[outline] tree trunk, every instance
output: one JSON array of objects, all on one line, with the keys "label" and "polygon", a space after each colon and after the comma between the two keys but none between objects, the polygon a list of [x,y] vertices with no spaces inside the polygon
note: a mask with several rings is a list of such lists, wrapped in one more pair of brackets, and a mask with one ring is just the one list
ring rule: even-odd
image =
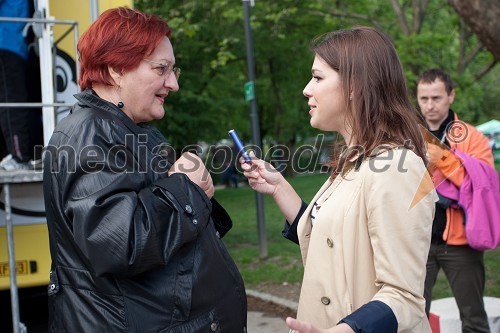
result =
[{"label": "tree trunk", "polygon": [[448,2],[477,36],[480,41],[493,55],[496,61],[500,61],[500,1],[496,0],[448,0]]}]

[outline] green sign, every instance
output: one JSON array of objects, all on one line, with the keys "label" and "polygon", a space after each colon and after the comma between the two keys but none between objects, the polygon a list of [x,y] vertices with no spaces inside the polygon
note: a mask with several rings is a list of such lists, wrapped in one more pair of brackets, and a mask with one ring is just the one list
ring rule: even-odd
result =
[{"label": "green sign", "polygon": [[250,82],[246,82],[244,86],[245,94],[245,99],[246,101],[250,101],[254,99],[255,98],[254,87],[254,82],[252,81],[248,81]]}]

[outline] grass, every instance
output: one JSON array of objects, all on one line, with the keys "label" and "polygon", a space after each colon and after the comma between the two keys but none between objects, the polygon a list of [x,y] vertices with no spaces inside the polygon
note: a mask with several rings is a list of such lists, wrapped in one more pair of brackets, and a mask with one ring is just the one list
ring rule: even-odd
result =
[{"label": "grass", "polygon": [[[264,196],[264,204],[266,239],[268,254],[267,258],[260,258],[257,219],[255,199],[255,192],[247,187],[241,187],[237,189],[227,189],[217,190],[215,197],[226,208],[233,220],[233,228],[224,238],[225,243],[241,272],[246,284],[250,288],[261,283],[293,283],[302,281],[303,268],[299,249],[297,245],[282,237],[281,232],[284,223],[284,219],[274,202],[269,196]],[[485,252],[486,280],[485,296],[500,297],[500,249]],[[310,201],[316,192],[327,178],[327,174],[316,174],[291,178],[290,182],[305,201]],[[444,274],[440,274],[432,295],[435,299],[453,296]]]}]

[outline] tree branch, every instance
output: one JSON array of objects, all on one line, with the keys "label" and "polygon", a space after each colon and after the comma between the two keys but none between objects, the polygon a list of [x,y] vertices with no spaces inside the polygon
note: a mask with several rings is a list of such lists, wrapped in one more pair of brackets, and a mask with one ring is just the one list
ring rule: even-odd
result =
[{"label": "tree branch", "polygon": [[483,68],[474,74],[474,76],[475,80],[479,80],[484,76],[492,69],[498,64],[498,61],[494,59],[490,62],[491,63],[486,64]]},{"label": "tree branch", "polygon": [[336,12],[332,11],[327,12],[327,13],[315,10],[307,9],[307,11],[311,14],[324,17],[325,16],[330,15],[334,17],[353,19],[362,20],[367,21],[373,24],[377,29],[382,31],[384,30],[382,25],[376,20],[367,15],[366,15],[355,13]]},{"label": "tree branch", "polygon": [[411,32],[409,28],[402,8],[398,1],[399,0],[391,0],[392,6],[395,12],[402,30],[405,36],[410,36]]},{"label": "tree branch", "polygon": [[428,0],[413,0],[413,32],[417,34],[421,33],[422,24],[424,20],[425,15],[428,4]]},{"label": "tree branch", "polygon": [[464,54],[460,58],[459,63],[457,67],[457,72],[461,74],[462,74],[467,67],[482,50],[483,50],[484,46],[480,43],[478,43],[475,47],[468,55]]}]

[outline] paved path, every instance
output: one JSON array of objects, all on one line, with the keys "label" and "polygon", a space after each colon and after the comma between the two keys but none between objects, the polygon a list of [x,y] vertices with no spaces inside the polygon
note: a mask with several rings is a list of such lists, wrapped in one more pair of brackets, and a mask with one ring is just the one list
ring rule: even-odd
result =
[{"label": "paved path", "polygon": [[284,320],[280,318],[274,317],[270,317],[260,312],[249,311],[247,325],[248,333],[288,333],[289,331]]},{"label": "paved path", "polygon": [[[289,331],[283,318],[276,316],[272,316],[256,311],[249,311],[247,317],[247,328],[248,333],[288,333]],[[297,303],[264,293],[259,292],[252,290],[247,290],[247,293],[252,296],[267,302],[273,303],[293,309],[297,309]],[[45,317],[37,318],[30,318],[37,322],[28,324],[28,333],[47,333],[46,322],[44,322]],[[0,320],[0,333],[9,332],[2,320]],[[20,319],[27,320],[26,315]],[[46,297],[42,303],[46,305]],[[41,306],[37,302],[37,306]]]},{"label": "paved path", "polygon": [[[289,331],[284,320],[280,317],[274,317],[255,311],[249,311],[247,319],[248,333],[288,333]],[[261,300],[279,305],[296,311],[298,304],[293,301],[274,296],[269,294],[247,289],[246,291],[247,295],[257,298]]]}]

